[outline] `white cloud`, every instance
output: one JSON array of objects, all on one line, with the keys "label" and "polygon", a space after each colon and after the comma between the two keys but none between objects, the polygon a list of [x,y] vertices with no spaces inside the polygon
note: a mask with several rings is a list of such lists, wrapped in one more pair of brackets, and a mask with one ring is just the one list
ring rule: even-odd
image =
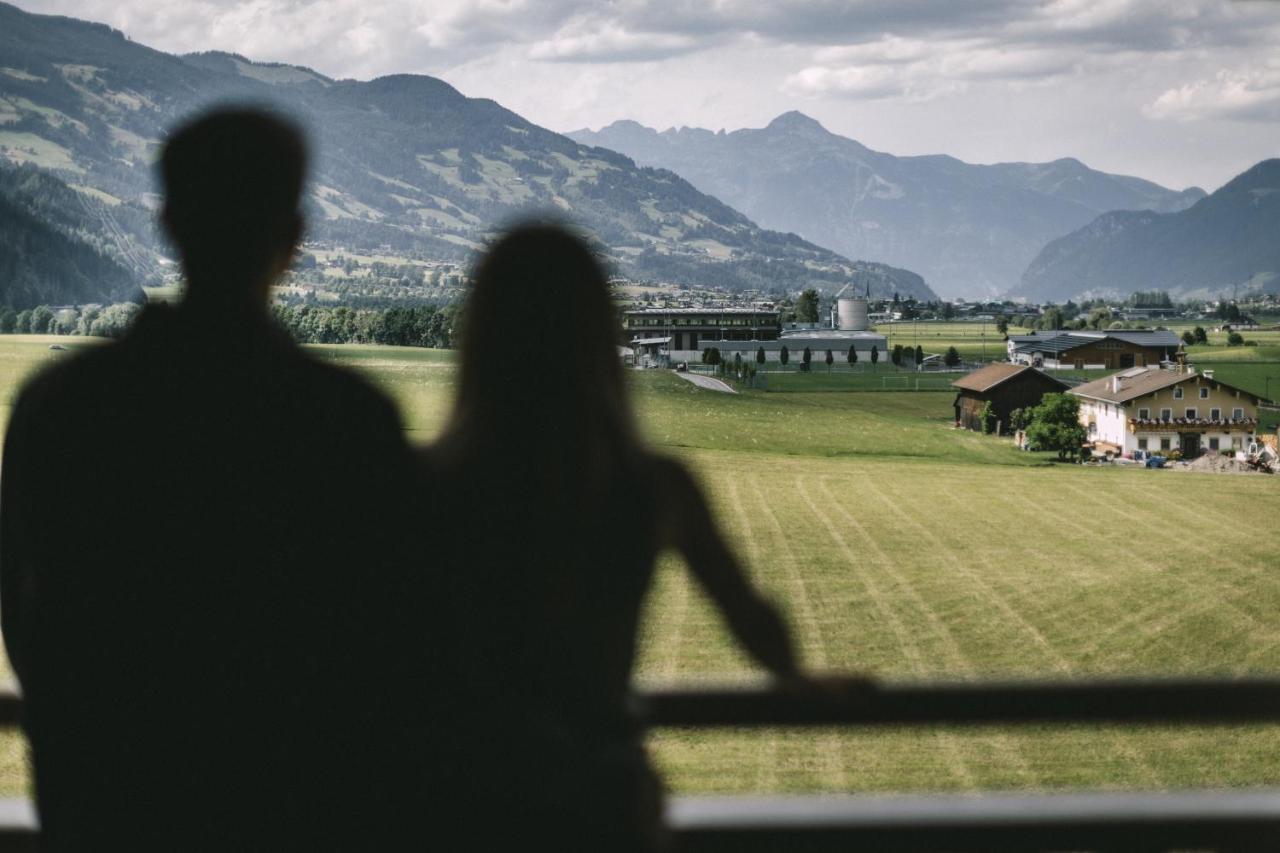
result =
[{"label": "white cloud", "polygon": [[1032,82],[1079,71],[1084,57],[1074,46],[1062,49],[1037,45],[1007,46],[973,39],[931,43],[890,36],[875,42],[839,48],[825,48],[814,53],[815,64],[790,75],[784,83],[784,91],[807,97],[833,96],[856,99],[874,99],[900,97],[916,102],[964,92],[971,84],[993,82]]},{"label": "white cloud", "polygon": [[797,95],[810,97],[823,96],[833,96],[861,99],[877,99],[899,97],[926,99],[940,93],[934,90],[922,94],[914,85],[909,71],[905,72],[897,68],[881,66],[859,66],[833,67],[811,66],[789,76],[784,83],[784,91]]},{"label": "white cloud", "polygon": [[673,33],[631,32],[613,21],[602,24],[577,24],[566,27],[549,38],[535,43],[530,47],[529,57],[536,60],[595,62],[614,62],[643,61],[664,58],[692,51],[707,45],[688,35]]},{"label": "white cloud", "polygon": [[1218,119],[1270,122],[1280,121],[1280,67],[1274,65],[1264,68],[1220,71],[1211,78],[1199,80],[1166,90],[1142,110],[1147,117],[1184,122]]}]

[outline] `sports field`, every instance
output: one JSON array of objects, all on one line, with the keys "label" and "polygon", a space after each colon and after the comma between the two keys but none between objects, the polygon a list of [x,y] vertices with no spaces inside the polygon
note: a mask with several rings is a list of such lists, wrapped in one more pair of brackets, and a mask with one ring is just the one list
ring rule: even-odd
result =
[{"label": "sports field", "polygon": [[[728,536],[760,584],[785,605],[808,664],[816,669],[871,673],[888,678],[1062,677],[1125,673],[1280,673],[1280,478],[1058,466],[997,439],[951,430],[950,392],[749,393],[733,396],[700,390],[670,373],[634,373],[635,401],[650,442],[687,460],[699,472]],[[653,749],[673,788],[686,792],[979,790],[984,788],[1157,787],[1280,784],[1280,726],[1138,731],[1065,726],[1029,729],[654,733]],[[643,681],[748,679],[752,672],[680,566],[670,559],[661,567],[644,628]],[[427,441],[440,427],[450,396],[454,373],[450,353],[379,347],[312,347],[315,354],[361,371],[399,401],[411,439]],[[0,337],[0,399],[9,398],[22,375],[45,360],[69,356],[34,338]],[[23,786],[20,745],[9,738],[3,783],[10,792]]]}]

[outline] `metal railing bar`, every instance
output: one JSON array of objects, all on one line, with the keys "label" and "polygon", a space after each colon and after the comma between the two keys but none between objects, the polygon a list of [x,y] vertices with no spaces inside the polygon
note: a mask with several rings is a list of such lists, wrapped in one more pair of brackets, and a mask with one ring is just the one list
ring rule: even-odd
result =
[{"label": "metal railing bar", "polygon": [[637,709],[643,720],[651,727],[797,726],[886,726],[1072,723],[1165,724],[1201,725],[1280,721],[1280,679],[1197,679],[1115,679],[1031,682],[892,683],[857,679],[826,679],[820,689],[740,687],[651,689],[637,695]]},{"label": "metal railing bar", "polygon": [[[971,725],[1062,723],[1170,724],[1197,725],[1280,722],[1280,678],[1110,679],[1059,681],[997,681],[920,683],[882,682],[852,678],[824,678],[820,688],[754,687],[673,687],[641,690],[635,697],[635,710],[649,727],[872,726]],[[22,698],[15,690],[0,688],[0,727],[12,727],[20,723]]]},{"label": "metal railing bar", "polygon": [[1203,849],[1255,851],[1280,849],[1280,791],[1144,793],[1083,793],[1030,795],[877,797],[865,796],[676,797],[668,805],[668,820],[681,851],[828,850],[868,849],[902,851],[1120,850],[1135,851]]}]

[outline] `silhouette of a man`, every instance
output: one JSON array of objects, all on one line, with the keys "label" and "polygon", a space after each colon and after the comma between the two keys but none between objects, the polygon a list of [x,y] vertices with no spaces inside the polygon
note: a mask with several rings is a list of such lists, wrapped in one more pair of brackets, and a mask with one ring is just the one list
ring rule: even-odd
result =
[{"label": "silhouette of a man", "polygon": [[311,359],[270,322],[269,287],[286,268],[304,230],[299,207],[306,169],[304,138],[290,123],[259,110],[223,109],[199,117],[168,139],[161,162],[164,225],[179,251],[189,288],[181,305],[146,307],[127,336],[59,365],[28,383],[13,411],[4,447],[0,556],[4,640],[23,689],[40,816],[49,849],[355,849],[394,829],[396,798],[408,792],[396,769],[413,763],[398,726],[409,705],[393,693],[410,673],[398,671],[399,608],[410,607],[392,543],[410,466],[394,407],[357,377]]}]

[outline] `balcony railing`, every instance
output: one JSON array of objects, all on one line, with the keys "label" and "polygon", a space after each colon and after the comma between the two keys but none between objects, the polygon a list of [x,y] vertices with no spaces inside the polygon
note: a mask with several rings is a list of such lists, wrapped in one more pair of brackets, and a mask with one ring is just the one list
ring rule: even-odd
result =
[{"label": "balcony railing", "polygon": [[[1250,789],[1234,791],[1120,792],[876,797],[824,795],[727,797],[674,797],[667,813],[678,851],[895,851],[1032,851],[1047,850],[1148,851],[1280,851],[1280,790]],[[651,727],[973,726],[1074,723],[1205,725],[1280,722],[1280,679],[1133,680],[898,684],[852,679],[828,680],[815,689],[749,688],[647,690],[637,695],[637,711]],[[33,851],[39,838],[32,808],[24,799],[0,800],[0,851]],[[0,693],[0,726],[16,726],[21,700],[13,693]]]},{"label": "balcony railing", "polygon": [[1230,431],[1238,430],[1255,431],[1259,422],[1257,418],[1225,419],[1198,419],[1176,418],[1170,420],[1130,418],[1128,422],[1130,433],[1136,429],[1151,430],[1167,430],[1178,431],[1190,429],[1200,429],[1209,428]]}]

